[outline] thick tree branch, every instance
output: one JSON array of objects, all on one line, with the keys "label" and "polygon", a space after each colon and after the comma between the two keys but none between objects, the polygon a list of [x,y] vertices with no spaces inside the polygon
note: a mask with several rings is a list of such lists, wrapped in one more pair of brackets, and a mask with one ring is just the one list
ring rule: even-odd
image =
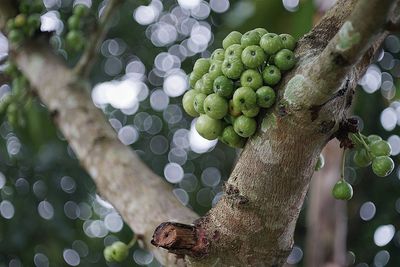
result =
[{"label": "thick tree branch", "polygon": [[79,159],[82,165],[88,172],[96,183],[98,192],[115,206],[121,214],[125,221],[137,235],[142,237],[144,247],[151,250],[162,264],[172,266],[183,264],[174,257],[169,257],[165,252],[150,245],[151,237],[156,226],[162,221],[170,220],[191,223],[198,216],[180,203],[172,193],[172,189],[161,178],[156,176],[138,157],[130,148],[120,143],[115,132],[107,122],[102,112],[95,107],[86,92],[85,84],[78,83],[75,75],[51,53],[49,47],[42,45],[31,45],[20,48],[13,58],[36,90],[40,98],[47,106],[55,121]]},{"label": "thick tree branch", "polygon": [[350,16],[344,22],[342,26],[323,51],[314,61],[309,63],[312,65],[309,69],[310,76],[309,83],[313,85],[307,102],[314,104],[321,104],[330,99],[340,86],[348,74],[350,68],[360,60],[365,53],[380,36],[390,18],[390,14],[396,2],[395,0],[359,0],[355,6]]},{"label": "thick tree branch", "polygon": [[[276,105],[273,110],[260,119],[260,126],[256,134],[249,139],[225,187],[225,194],[215,207],[196,223],[196,229],[205,234],[208,245],[204,250],[208,255],[189,260],[196,264],[226,266],[281,266],[285,263],[293,245],[293,235],[297,219],[304,200],[319,153],[337,130],[340,122],[346,119],[346,112],[350,105],[353,92],[359,78],[363,74],[384,37],[383,28],[389,6],[376,17],[379,28],[374,27],[370,33],[361,25],[366,19],[362,18],[360,22],[351,21],[354,28],[366,35],[359,38],[367,43],[354,58],[349,57],[349,62],[345,68],[331,67],[333,71],[322,76],[317,67],[324,68],[319,62],[325,55],[329,41],[334,43],[335,37],[358,3],[371,2],[363,0],[339,0],[316,27],[298,43],[296,51],[298,63],[294,70],[284,76],[278,88],[279,94]],[[333,85],[327,92],[324,91],[329,83]],[[338,62],[330,60],[330,66]],[[372,10],[363,7],[364,12]],[[367,25],[376,22],[370,21]]]},{"label": "thick tree branch", "polygon": [[109,0],[100,17],[95,32],[91,36],[87,46],[80,59],[76,66],[75,65],[74,72],[78,75],[84,77],[88,76],[91,70],[93,65],[97,58],[96,55],[108,31],[108,24],[112,16],[117,9],[123,2],[123,0]]}]

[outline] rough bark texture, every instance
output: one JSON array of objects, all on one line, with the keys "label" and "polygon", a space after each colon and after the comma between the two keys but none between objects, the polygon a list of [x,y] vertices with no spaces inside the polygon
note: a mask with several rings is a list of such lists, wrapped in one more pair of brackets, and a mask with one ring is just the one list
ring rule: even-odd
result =
[{"label": "rough bark texture", "polygon": [[313,267],[328,266],[346,266],[346,241],[347,231],[346,202],[337,200],[332,197],[331,192],[334,185],[340,177],[341,163],[341,159],[343,150],[339,148],[339,144],[337,140],[333,140],[327,144],[323,152],[325,159],[325,167],[314,174],[310,187],[307,208],[307,234],[305,252],[305,266]]},{"label": "rough bark texture", "polygon": [[[345,118],[345,112],[351,102],[354,87],[367,66],[375,50],[384,36],[382,28],[393,1],[385,0],[340,0],[337,4],[310,33],[300,40],[297,48],[298,64],[292,72],[286,74],[280,85],[277,104],[267,115],[260,117],[260,126],[257,132],[247,143],[227,183],[224,197],[207,215],[196,222],[196,230],[205,241],[199,257],[187,259],[193,266],[283,266],[292,247],[294,228],[320,151],[338,129],[340,124]],[[165,251],[149,245],[152,233],[158,224],[165,221],[191,223],[196,218],[195,214],[180,204],[171,193],[171,189],[148,169],[129,148],[121,144],[103,116],[84,92],[86,88],[84,82],[80,82],[64,64],[54,57],[46,46],[30,45],[20,48],[13,56],[19,66],[48,108],[82,164],[96,182],[99,192],[119,210],[126,221],[163,264],[173,266],[184,262],[169,261]],[[353,15],[348,19],[352,27],[344,23],[354,9]],[[179,247],[173,246],[170,252],[176,252]],[[364,25],[366,16],[369,22]],[[185,254],[197,256],[190,252]]]},{"label": "rough bark texture", "polygon": [[166,252],[149,244],[154,230],[161,221],[175,221],[190,223],[197,218],[196,214],[181,204],[172,193],[172,188],[165,183],[161,178],[156,176],[138,157],[131,149],[119,142],[115,132],[107,122],[101,111],[95,107],[86,92],[88,88],[84,83],[80,83],[68,68],[52,54],[49,48],[43,45],[29,45],[19,49],[14,58],[36,91],[51,113],[55,121],[79,159],[82,165],[88,172],[95,182],[99,193],[114,205],[135,233],[143,243],[144,247],[151,250],[160,262],[169,266],[174,266],[176,258],[172,255],[168,256]]}]

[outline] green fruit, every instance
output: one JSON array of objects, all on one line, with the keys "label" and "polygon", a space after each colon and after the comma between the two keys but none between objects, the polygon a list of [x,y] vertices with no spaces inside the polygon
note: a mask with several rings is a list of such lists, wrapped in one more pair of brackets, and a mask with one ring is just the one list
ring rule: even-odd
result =
[{"label": "green fruit", "polygon": [[263,108],[268,108],[272,106],[274,104],[276,96],[274,91],[271,87],[267,86],[265,86],[258,88],[256,92],[257,98],[257,105]]},{"label": "green fruit", "polygon": [[88,10],[88,7],[87,6],[82,4],[79,4],[75,6],[73,10],[73,14],[77,16],[77,17],[81,17],[87,14]]},{"label": "green fruit", "polygon": [[238,44],[234,44],[230,46],[225,50],[225,56],[224,54],[225,59],[232,59],[241,60],[241,55],[243,51],[243,48]]},{"label": "green fruit", "polygon": [[197,75],[202,76],[206,73],[207,73],[210,67],[210,63],[211,64],[209,59],[202,58],[198,58],[200,59],[197,59],[194,65],[193,70]]},{"label": "green fruit", "polygon": [[198,92],[202,92],[203,84],[203,79],[201,78],[195,83],[194,90],[196,90]]},{"label": "green fruit", "polygon": [[294,37],[292,35],[288,34],[280,34],[279,36],[282,42],[283,46],[283,48],[285,48],[293,51],[294,50],[296,45],[296,41]]},{"label": "green fruit", "polygon": [[215,61],[210,65],[209,72],[209,77],[213,79],[213,80],[217,78],[219,76],[223,75],[222,70],[222,61]]},{"label": "green fruit", "polygon": [[248,137],[249,137],[255,133],[257,126],[256,120],[252,118],[247,117],[243,115],[241,115],[235,120],[233,126],[235,131],[239,136],[247,138]]},{"label": "green fruit", "polygon": [[257,96],[255,92],[249,87],[240,87],[234,92],[233,99],[233,104],[242,111],[244,110],[248,110],[253,108],[256,107],[257,101]]},{"label": "green fruit", "polygon": [[24,35],[22,31],[21,30],[17,30],[15,29],[16,30],[12,30],[8,33],[8,37],[11,43],[16,44],[17,44],[23,41],[24,37]]},{"label": "green fruit", "polygon": [[13,19],[9,19],[6,24],[7,33],[8,32],[9,32],[17,27],[15,25],[15,20]]},{"label": "green fruit", "polygon": [[184,95],[182,99],[183,107],[187,114],[193,117],[195,117],[199,116],[199,114],[194,107],[194,99],[197,94],[198,94],[197,91],[193,90],[188,90]]},{"label": "green fruit", "polygon": [[233,116],[229,114],[228,114],[224,117],[224,120],[228,125],[232,125],[234,122],[236,118],[236,117]]},{"label": "green fruit", "polygon": [[258,114],[260,110],[261,109],[257,106],[253,108],[248,110],[244,110],[242,111],[243,115],[245,115],[247,117],[256,117]]},{"label": "green fruit", "polygon": [[80,18],[74,15],[70,17],[69,17],[67,22],[68,24],[68,28],[71,30],[78,30],[80,26]]},{"label": "green fruit", "polygon": [[293,52],[287,49],[282,49],[275,55],[274,60],[275,65],[281,70],[283,71],[290,70],[294,66],[296,62],[295,57]]},{"label": "green fruit", "polygon": [[27,22],[28,26],[33,28],[35,29],[39,28],[40,24],[41,24],[40,19],[41,18],[40,14],[33,14],[28,17]]},{"label": "green fruit", "polygon": [[236,79],[240,78],[240,76],[244,69],[244,67],[241,61],[239,60],[230,59],[228,58],[223,61],[222,67],[222,71],[224,75],[231,79]]},{"label": "green fruit", "polygon": [[232,99],[231,99],[228,104],[229,114],[234,117],[237,117],[241,115],[242,114],[240,108],[235,105]]},{"label": "green fruit", "polygon": [[353,194],[353,190],[351,185],[342,179],[343,180],[339,180],[334,186],[332,190],[332,195],[333,193],[334,198],[341,200],[349,200],[352,198]]},{"label": "green fruit", "polygon": [[368,143],[370,144],[376,141],[379,141],[383,139],[379,136],[377,135],[370,135],[367,137],[367,141],[366,139],[367,143]]},{"label": "green fruit", "polygon": [[112,253],[112,259],[117,262],[121,262],[125,260],[128,256],[129,252],[129,247],[125,243],[118,241],[116,242],[115,242],[111,245]]},{"label": "green fruit", "polygon": [[103,252],[104,257],[107,262],[112,262],[114,261],[113,256],[113,248],[111,246],[107,246],[107,248],[106,246]]},{"label": "green fruit", "polygon": [[353,157],[353,160],[357,167],[366,167],[370,165],[372,160],[372,158],[365,148],[361,148],[363,149],[356,150],[356,151]]},{"label": "green fruit", "polygon": [[245,142],[245,139],[240,136],[234,131],[233,126],[227,126],[223,131],[221,136],[220,139],[222,142],[232,147],[236,147],[240,148],[244,146]]},{"label": "green fruit", "polygon": [[281,73],[279,69],[275,66],[271,65],[265,68],[263,72],[263,79],[266,84],[271,86],[275,85],[280,82],[281,77]]},{"label": "green fruit", "polygon": [[224,49],[226,49],[231,46],[235,44],[239,44],[240,46],[242,34],[241,33],[236,31],[233,31],[227,35],[222,42],[222,45]]},{"label": "green fruit", "polygon": [[196,129],[199,134],[204,138],[209,140],[213,140],[217,138],[222,133],[223,129],[223,125],[221,120],[219,120],[213,119],[206,115],[201,114],[197,120],[195,126]]},{"label": "green fruit", "polygon": [[258,71],[251,69],[247,69],[249,70],[244,71],[241,76],[240,79],[241,86],[253,88],[251,89],[255,90],[261,87],[263,83],[263,80],[261,75]]},{"label": "green fruit", "polygon": [[210,94],[205,98],[204,103],[204,110],[206,114],[210,117],[214,119],[222,119],[228,112],[228,101],[224,98],[216,94]]},{"label": "green fruit", "polygon": [[387,176],[393,171],[394,167],[394,163],[392,159],[390,157],[386,156],[379,156],[375,158],[374,158],[372,162],[372,169],[375,174],[380,177],[385,177]]},{"label": "green fruit", "polygon": [[82,49],[84,45],[85,39],[82,32],[74,30],[70,30],[72,31],[69,31],[66,37],[66,44],[71,48],[76,51],[78,51]]},{"label": "green fruit", "polygon": [[373,157],[386,156],[390,156],[391,152],[391,147],[389,143],[383,140],[378,140],[380,141],[376,141],[370,144],[370,151]]},{"label": "green fruit", "polygon": [[225,76],[219,76],[214,80],[213,87],[214,92],[218,95],[222,97],[229,98],[231,98],[232,95],[234,90],[234,86],[233,81],[228,78]]},{"label": "green fruit", "polygon": [[259,34],[260,38],[269,32],[264,28],[257,28],[253,30],[255,31]]},{"label": "green fruit", "polygon": [[225,50],[221,48],[217,49],[212,53],[212,54],[210,58],[211,58],[211,60],[223,61],[224,59]]},{"label": "green fruit", "polygon": [[268,33],[261,37],[260,44],[261,48],[265,51],[266,54],[271,55],[275,54],[283,48],[283,44],[281,39],[277,34],[273,33]]},{"label": "green fruit", "polygon": [[241,40],[241,44],[242,48],[245,48],[249,46],[255,45],[259,45],[260,40],[260,36],[258,32],[256,31],[249,31],[242,35]]},{"label": "green fruit", "polygon": [[318,171],[324,167],[325,161],[324,156],[321,154],[320,154],[317,161],[315,168],[315,171]]},{"label": "green fruit", "polygon": [[14,21],[15,25],[15,27],[21,28],[19,27],[23,27],[27,22],[27,19],[25,14],[19,14],[15,17]]},{"label": "green fruit", "polygon": [[199,73],[193,72],[191,73],[190,73],[189,77],[189,81],[190,87],[194,88],[197,81],[201,79],[202,75],[197,74]]},{"label": "green fruit", "polygon": [[265,60],[265,58],[264,51],[257,45],[250,45],[252,46],[247,46],[243,51],[241,57],[241,59],[244,65],[249,68],[256,68],[262,64]]},{"label": "green fruit", "polygon": [[211,74],[207,73],[206,74],[205,73],[201,79],[202,81],[202,87],[200,91],[203,93],[208,95],[209,94],[213,93],[213,85],[214,79],[209,75]]},{"label": "green fruit", "polygon": [[205,114],[204,105],[204,101],[207,96],[206,94],[201,93],[197,93],[194,98],[194,103],[193,101],[194,108],[196,112],[201,114]]}]

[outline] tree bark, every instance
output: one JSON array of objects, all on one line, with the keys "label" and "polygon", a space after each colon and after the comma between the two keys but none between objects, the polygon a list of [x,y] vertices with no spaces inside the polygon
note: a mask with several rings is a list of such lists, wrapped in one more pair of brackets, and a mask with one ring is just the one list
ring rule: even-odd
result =
[{"label": "tree bark", "polygon": [[[284,264],[293,244],[293,231],[320,151],[338,130],[346,118],[346,110],[351,102],[351,97],[357,81],[368,65],[373,54],[385,35],[383,28],[392,5],[396,1],[382,0],[340,0],[337,4],[308,35],[299,41],[296,51],[298,63],[294,70],[286,74],[280,84],[277,104],[273,109],[259,118],[260,126],[256,134],[249,139],[227,183],[224,196],[208,214],[194,223],[194,229],[190,235],[194,241],[177,242],[165,243],[165,239],[153,239],[154,245],[167,247],[171,252],[193,256],[185,262],[197,266],[280,266]],[[47,106],[58,126],[74,150],[82,165],[95,181],[99,192],[116,207],[133,231],[142,238],[145,247],[151,250],[162,264],[168,266],[185,265],[183,261],[168,256],[164,250],[149,246],[152,232],[160,222],[170,221],[189,224],[197,218],[196,214],[181,205],[173,195],[169,186],[147,168],[130,149],[119,142],[113,130],[85,92],[87,86],[59,60],[52,55],[48,46],[29,44],[18,49],[12,56],[37,92],[40,98]],[[156,229],[158,234],[171,233],[171,224],[166,223]],[[173,229],[173,234],[185,233],[193,226]],[[373,22],[364,24],[364,17]],[[165,244],[175,244],[171,248]]]}]

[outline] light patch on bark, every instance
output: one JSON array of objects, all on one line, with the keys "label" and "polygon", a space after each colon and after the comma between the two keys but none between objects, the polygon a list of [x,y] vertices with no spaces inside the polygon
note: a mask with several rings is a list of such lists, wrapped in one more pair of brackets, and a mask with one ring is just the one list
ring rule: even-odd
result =
[{"label": "light patch on bark", "polygon": [[273,113],[269,113],[271,114],[267,114],[266,117],[263,118],[261,126],[261,130],[264,132],[268,131],[267,130],[276,126],[276,115]]},{"label": "light patch on bark", "polygon": [[352,22],[348,21],[346,21],[341,28],[338,33],[339,40],[336,46],[336,49],[342,52],[350,49],[355,45],[359,43],[361,39],[361,35],[359,32],[355,31]]}]

